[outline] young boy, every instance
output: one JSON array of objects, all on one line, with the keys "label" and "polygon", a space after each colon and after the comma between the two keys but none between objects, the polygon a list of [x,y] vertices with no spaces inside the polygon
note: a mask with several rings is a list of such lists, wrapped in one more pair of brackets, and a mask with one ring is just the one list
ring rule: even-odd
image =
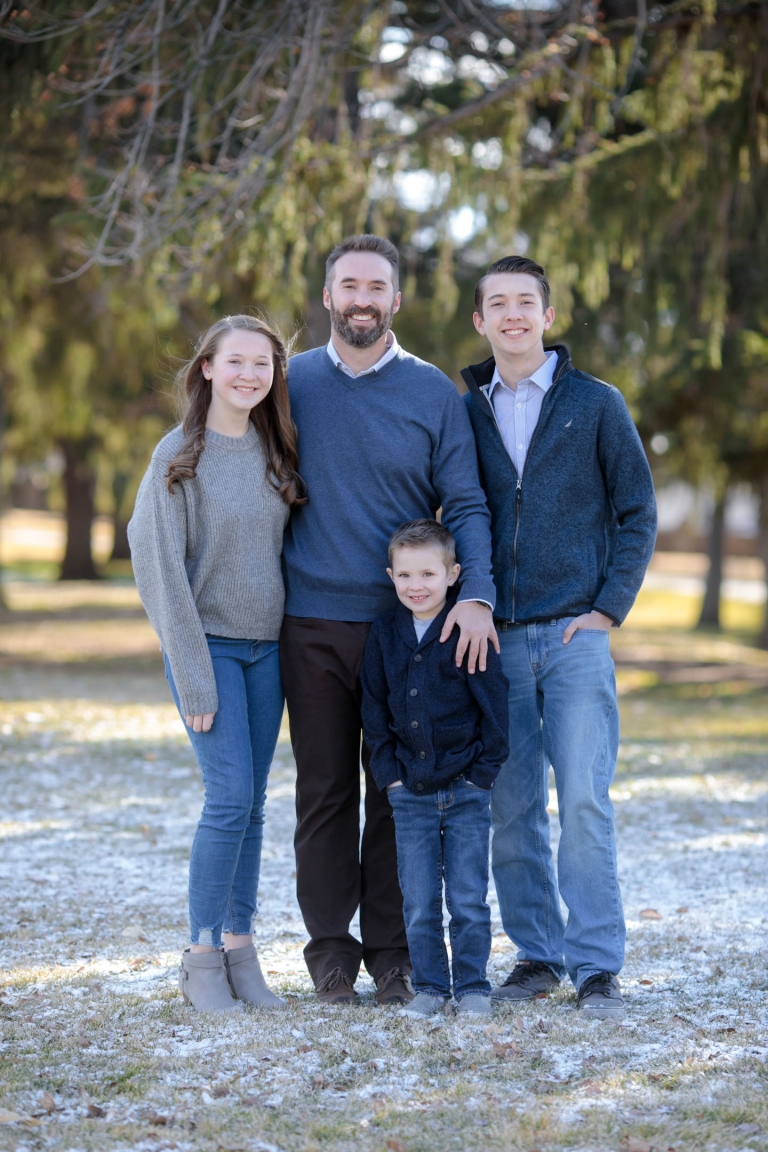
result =
[{"label": "young boy", "polygon": [[487,895],[491,788],[508,751],[508,684],[495,651],[489,645],[487,671],[473,674],[455,664],[458,630],[443,644],[438,639],[455,597],[452,593],[460,571],[451,534],[435,520],[421,519],[403,524],[390,538],[388,574],[394,583],[400,605],[373,623],[365,652],[361,675],[363,690],[362,716],[373,776],[380,790],[386,789],[394,814],[399,874],[416,997],[402,1012],[423,1018],[439,1010],[451,996],[451,973],[444,941],[442,914],[443,882],[449,911],[454,996],[461,1016],[490,1016],[490,985],[485,976],[491,941]]},{"label": "young boy", "polygon": [[[509,699],[511,753],[493,792],[493,869],[504,929],[518,947],[517,964],[494,996],[517,1001],[553,990],[567,971],[578,993],[578,1008],[591,1017],[617,1017],[625,1008],[617,976],[623,965],[625,929],[617,872],[613,814],[608,790],[615,770],[619,736],[618,709],[608,630],[622,622],[635,600],[654,547],[656,523],[654,489],[643,447],[620,391],[572,366],[566,346],[544,347],[543,338],[555,316],[545,269],[530,259],[512,255],[494,263],[476,286],[474,322],[477,331],[488,339],[493,356],[461,372],[469,388],[466,400],[476,439],[482,479],[492,517],[493,569],[502,666],[511,684]],[[556,876],[549,840],[548,765],[555,769],[561,830]],[[567,923],[562,922],[560,895],[568,909]]]}]

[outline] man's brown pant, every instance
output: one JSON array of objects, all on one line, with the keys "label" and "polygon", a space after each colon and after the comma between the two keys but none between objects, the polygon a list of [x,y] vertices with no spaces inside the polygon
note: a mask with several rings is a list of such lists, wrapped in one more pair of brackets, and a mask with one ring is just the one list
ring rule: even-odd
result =
[{"label": "man's brown pant", "polygon": [[[281,668],[290,721],[292,745],[297,766],[295,847],[297,868],[297,896],[310,941],[303,953],[315,985],[338,966],[355,982],[362,961],[375,980],[394,967],[411,973],[397,871],[394,819],[386,794],[379,792],[370,772],[368,750],[363,742],[362,761],[365,774],[365,824],[361,845],[359,826],[361,742],[361,690],[359,673],[370,624],[285,616],[280,643]],[[349,934],[349,925],[359,905],[362,943]]]}]

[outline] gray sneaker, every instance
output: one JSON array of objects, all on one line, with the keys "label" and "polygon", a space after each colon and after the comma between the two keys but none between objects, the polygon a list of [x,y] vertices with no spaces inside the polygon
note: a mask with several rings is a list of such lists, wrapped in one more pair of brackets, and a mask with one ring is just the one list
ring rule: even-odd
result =
[{"label": "gray sneaker", "polygon": [[559,979],[548,965],[542,962],[532,961],[520,961],[503,984],[492,991],[493,999],[515,1000],[513,1001],[531,999],[543,993],[548,993],[559,985]]},{"label": "gray sneaker", "polygon": [[446,997],[439,995],[422,992],[416,995],[413,1000],[398,1012],[399,1016],[423,1019],[441,1011],[446,1002]]},{"label": "gray sneaker", "polygon": [[579,989],[577,1006],[586,1016],[599,1019],[607,1018],[619,1019],[624,1016],[625,1003],[621,995],[619,980],[611,973],[604,971],[587,978]]},{"label": "gray sneaker", "polygon": [[492,1008],[490,995],[478,993],[474,994],[471,993],[464,996],[458,1003],[457,1011],[459,1016],[480,1019],[490,1019],[492,1015]]}]

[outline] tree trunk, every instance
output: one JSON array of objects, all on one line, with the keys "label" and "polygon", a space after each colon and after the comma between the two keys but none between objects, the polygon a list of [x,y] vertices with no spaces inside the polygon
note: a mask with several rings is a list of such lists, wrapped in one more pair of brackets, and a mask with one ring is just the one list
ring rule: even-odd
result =
[{"label": "tree trunk", "polygon": [[[768,472],[761,477],[756,486],[760,500],[760,508],[758,526],[758,554],[764,565],[765,577],[768,584]],[[768,604],[767,602],[763,625],[758,643],[761,648],[768,649]]]},{"label": "tree trunk", "polygon": [[129,483],[130,477],[121,472],[117,472],[114,477],[112,486],[114,502],[114,514],[113,518],[114,534],[113,547],[110,558],[112,560],[130,560],[130,551],[127,532],[128,521],[125,517],[124,502]]},{"label": "tree trunk", "polygon": [[[5,410],[4,399],[7,381],[0,368],[0,465],[2,462],[1,454],[4,447],[5,415]],[[2,586],[0,582],[0,620],[10,618],[10,610]],[[3,491],[0,487],[0,517],[4,508]],[[0,467],[0,478],[2,475],[2,470]],[[0,567],[0,576],[3,570]]]},{"label": "tree trunk", "polygon": [[727,493],[725,491],[717,498],[714,510],[709,543],[709,568],[707,577],[705,594],[700,617],[697,626],[700,628],[710,626],[720,628],[720,594],[722,581],[726,498]]},{"label": "tree trunk", "polygon": [[91,530],[95,512],[94,508],[95,474],[90,459],[93,441],[89,438],[76,441],[70,440],[60,442],[65,459],[64,480],[66,503],[67,537],[65,554],[60,574],[60,580],[93,580],[98,578],[91,551]]}]

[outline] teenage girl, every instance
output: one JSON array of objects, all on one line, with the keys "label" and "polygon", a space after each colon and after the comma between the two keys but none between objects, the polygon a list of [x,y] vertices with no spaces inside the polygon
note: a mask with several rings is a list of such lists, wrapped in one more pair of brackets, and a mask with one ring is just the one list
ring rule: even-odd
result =
[{"label": "teenage girl", "polygon": [[281,570],[282,537],[291,505],[306,503],[305,489],[297,470],[296,431],[290,415],[286,376],[286,348],[279,335],[262,321],[240,314],[217,321],[201,338],[196,355],[180,372],[178,381],[184,404],[183,423],[160,440],[139,490],[129,532],[134,574],[141,599],[160,640],[169,684],[202,772],[206,797],[191,851],[189,882],[190,945],[183,953],[178,979],[185,1001],[201,1011],[242,1011],[242,1002],[278,1009],[286,1004],[266,987],[253,941],[267,778],[280,728],[283,705],[277,643],[283,615],[284,591]]}]

